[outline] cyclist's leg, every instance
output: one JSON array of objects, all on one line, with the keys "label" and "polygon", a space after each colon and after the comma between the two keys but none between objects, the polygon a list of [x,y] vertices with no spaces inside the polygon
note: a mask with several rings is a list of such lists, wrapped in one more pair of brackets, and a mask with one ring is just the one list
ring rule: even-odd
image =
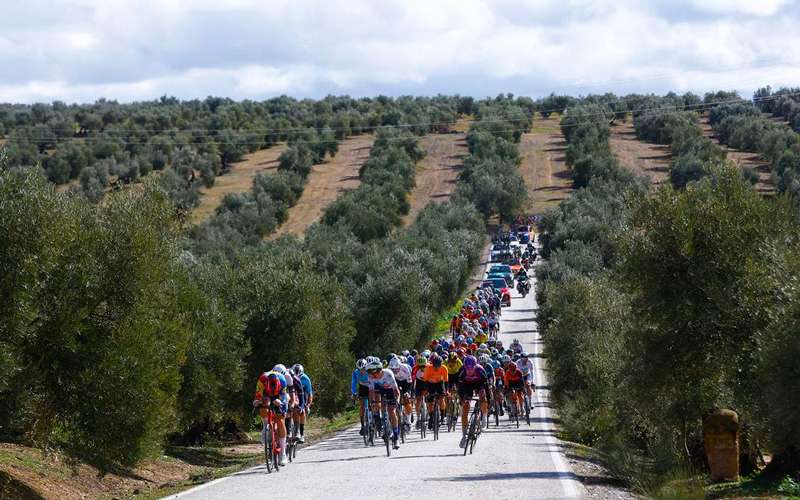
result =
[{"label": "cyclist's leg", "polygon": [[462,407],[462,416],[461,421],[463,434],[466,435],[468,426],[470,404],[470,400],[473,394],[473,390],[471,384],[463,383],[458,386],[459,396],[461,397]]}]

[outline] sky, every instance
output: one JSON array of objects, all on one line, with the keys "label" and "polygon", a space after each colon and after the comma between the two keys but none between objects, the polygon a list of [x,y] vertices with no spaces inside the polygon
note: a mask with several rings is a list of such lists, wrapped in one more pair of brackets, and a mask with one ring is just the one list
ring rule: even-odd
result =
[{"label": "sky", "polygon": [[347,94],[352,96],[457,94],[484,97],[506,92],[537,97],[552,93],[567,94],[686,91],[737,90],[746,96],[760,86],[800,86],[800,2],[793,0],[493,0],[63,0],[3,0],[0,34],[0,102],[92,102],[102,97],[123,102],[154,99],[166,94],[188,100],[213,95],[243,99],[263,99],[284,94],[300,98]]}]

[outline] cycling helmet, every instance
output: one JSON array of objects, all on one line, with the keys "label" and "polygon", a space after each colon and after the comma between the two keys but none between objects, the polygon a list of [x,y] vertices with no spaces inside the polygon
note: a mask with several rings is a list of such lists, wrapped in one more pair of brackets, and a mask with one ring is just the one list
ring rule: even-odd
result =
[{"label": "cycling helmet", "polygon": [[379,371],[383,369],[383,366],[379,359],[378,361],[374,359],[368,363],[366,369],[369,372]]},{"label": "cycling helmet", "polygon": [[512,345],[519,345],[520,343],[518,339],[516,338],[515,337],[512,341]]},{"label": "cycling helmet", "polygon": [[390,353],[387,359],[389,359],[390,360],[398,357],[397,354],[393,353]]},{"label": "cycling helmet", "polygon": [[365,369],[367,364],[367,360],[362,358],[362,359],[357,360],[356,364],[356,368],[359,370],[363,370]]},{"label": "cycling helmet", "polygon": [[469,344],[473,344],[474,340],[472,337],[468,337],[466,340],[466,343]]},{"label": "cycling helmet", "polygon": [[463,335],[459,335],[456,340],[460,343],[466,342],[464,341],[466,340],[465,337]]},{"label": "cycling helmet", "polygon": [[397,370],[401,368],[401,363],[399,359],[395,357],[396,358],[391,358],[389,361],[389,368],[393,370]]},{"label": "cycling helmet", "polygon": [[450,352],[449,355],[449,359],[452,361],[456,360],[458,356],[456,352]]},{"label": "cycling helmet", "polygon": [[469,349],[473,351],[477,350],[478,347],[477,346],[475,343],[471,343],[469,346]]},{"label": "cycling helmet", "polygon": [[284,375],[288,372],[284,364],[276,364],[273,368],[272,370],[281,374]]},{"label": "cycling helmet", "polygon": [[481,364],[487,364],[490,362],[490,358],[488,355],[484,354],[480,356],[479,360]]},{"label": "cycling helmet", "polygon": [[514,353],[511,360],[516,361],[520,359],[520,355],[518,353]]},{"label": "cycling helmet", "polygon": [[300,364],[299,363],[294,365],[293,364],[292,371],[298,377],[303,375],[304,373],[304,367]]},{"label": "cycling helmet", "polygon": [[506,355],[504,355],[501,357],[501,361],[504,366],[509,363],[511,362],[511,360],[510,356]]},{"label": "cycling helmet", "polygon": [[433,350],[439,345],[439,341],[435,339],[432,342],[431,340],[430,346],[431,350]]},{"label": "cycling helmet", "polygon": [[464,367],[470,369],[475,367],[477,363],[477,359],[474,356],[470,355],[465,357],[464,362]]},{"label": "cycling helmet", "polygon": [[431,354],[431,351],[427,350],[426,350],[422,352],[422,356],[426,357],[424,358],[429,358]]},{"label": "cycling helmet", "polygon": [[486,343],[482,343],[479,345],[479,349],[483,350],[488,349],[488,347]]},{"label": "cycling helmet", "polygon": [[526,358],[526,360],[529,356],[529,353],[527,351],[523,351],[520,355],[521,358]]},{"label": "cycling helmet", "polygon": [[407,350],[403,350],[401,354],[404,356],[408,357],[410,354],[411,353]]},{"label": "cycling helmet", "polygon": [[490,350],[491,355],[493,356],[497,356],[498,354],[498,350],[496,348],[492,347]]},{"label": "cycling helmet", "polygon": [[440,344],[441,345],[438,345],[435,352],[440,355],[445,351],[445,347]]},{"label": "cycling helmet", "polygon": [[442,363],[442,358],[437,354],[433,354],[430,360],[434,367],[437,368],[441,367]]},{"label": "cycling helmet", "polygon": [[489,339],[487,343],[489,347],[494,347],[496,343],[495,339]]}]

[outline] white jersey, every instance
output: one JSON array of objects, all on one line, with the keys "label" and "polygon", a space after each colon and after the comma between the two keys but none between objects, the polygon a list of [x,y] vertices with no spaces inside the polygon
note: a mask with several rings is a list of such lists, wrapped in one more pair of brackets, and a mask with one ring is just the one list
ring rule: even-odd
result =
[{"label": "white jersey", "polygon": [[392,370],[396,380],[399,381],[406,381],[411,382],[411,368],[407,364],[401,363],[399,368],[396,371]]},{"label": "white jersey", "polygon": [[394,374],[390,369],[383,369],[379,377],[375,377],[370,374],[369,379],[369,383],[370,389],[375,390],[387,391],[392,390],[399,390],[397,384]]},{"label": "white jersey", "polygon": [[534,373],[535,373],[533,364],[531,360],[527,358],[521,358],[515,363],[524,376],[529,376],[532,378]]}]

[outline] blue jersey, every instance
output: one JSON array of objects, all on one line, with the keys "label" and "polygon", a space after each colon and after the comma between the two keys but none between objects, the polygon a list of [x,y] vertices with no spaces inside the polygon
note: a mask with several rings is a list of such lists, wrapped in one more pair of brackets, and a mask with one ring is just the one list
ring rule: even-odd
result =
[{"label": "blue jersey", "polygon": [[369,386],[369,375],[365,370],[362,374],[362,370],[355,369],[352,374],[351,379],[351,393],[355,395],[358,393],[358,386],[361,385],[365,386]]},{"label": "blue jersey", "polygon": [[310,379],[307,374],[303,373],[300,377],[300,381],[304,391],[304,393],[310,396],[313,395],[313,390],[312,385]]}]

